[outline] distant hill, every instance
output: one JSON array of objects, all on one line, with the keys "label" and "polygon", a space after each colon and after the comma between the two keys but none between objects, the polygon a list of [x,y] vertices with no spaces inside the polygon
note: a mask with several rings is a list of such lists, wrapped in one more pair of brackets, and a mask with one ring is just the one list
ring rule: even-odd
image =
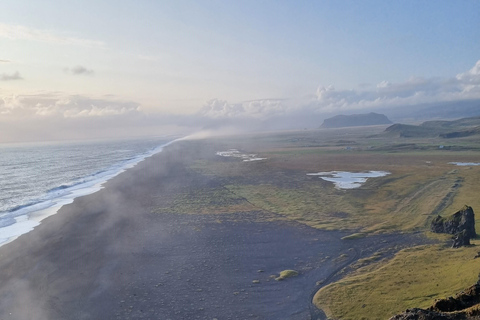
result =
[{"label": "distant hill", "polygon": [[[414,125],[398,124],[394,124],[385,129],[385,133],[404,138],[423,137],[434,137],[439,136],[440,133],[438,131],[428,127],[425,127]],[[443,133],[443,129],[441,132]]]},{"label": "distant hill", "polygon": [[471,117],[450,121],[428,121],[418,125],[395,124],[386,128],[385,133],[391,135],[402,137],[418,137],[416,138],[429,137],[454,138],[466,137],[480,134],[480,117]]},{"label": "distant hill", "polygon": [[322,123],[321,128],[337,128],[346,127],[367,126],[376,125],[389,124],[393,123],[384,115],[371,112],[367,114],[342,115],[338,115],[324,120],[323,125]]}]

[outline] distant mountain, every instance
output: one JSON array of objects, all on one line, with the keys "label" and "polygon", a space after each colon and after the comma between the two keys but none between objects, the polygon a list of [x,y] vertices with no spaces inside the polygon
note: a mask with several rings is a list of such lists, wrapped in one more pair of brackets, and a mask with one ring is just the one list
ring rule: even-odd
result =
[{"label": "distant mountain", "polygon": [[439,119],[446,120],[480,116],[480,100],[453,101],[415,105],[407,106],[409,105],[390,108],[388,111],[389,118],[396,122],[407,122],[407,123],[423,121],[434,119]]},{"label": "distant mountain", "polygon": [[440,134],[444,132],[445,130],[432,130],[432,128],[414,125],[400,124],[394,124],[385,129],[385,133],[396,136],[404,138],[425,137],[436,137]]},{"label": "distant mountain", "polygon": [[472,117],[449,121],[427,121],[419,125],[394,124],[385,129],[385,134],[401,137],[416,137],[420,138],[425,137],[456,138],[471,136],[480,134],[480,117]]},{"label": "distant mountain", "polygon": [[371,112],[367,114],[342,115],[338,115],[324,120],[323,125],[322,123],[321,128],[338,128],[345,127],[368,126],[375,125],[390,124],[392,123],[385,115]]}]

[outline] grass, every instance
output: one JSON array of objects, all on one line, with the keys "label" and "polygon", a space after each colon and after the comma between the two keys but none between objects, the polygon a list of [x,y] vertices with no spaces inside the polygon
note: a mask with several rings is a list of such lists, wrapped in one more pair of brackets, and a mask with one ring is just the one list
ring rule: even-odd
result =
[{"label": "grass", "polygon": [[350,202],[342,202],[342,197],[335,197],[336,190],[330,187],[330,190],[314,184],[306,185],[299,189],[288,188],[267,184],[259,185],[227,185],[226,188],[236,195],[245,199],[257,208],[262,210],[276,213],[290,219],[315,227],[326,229],[344,229],[349,227],[344,216],[336,217],[336,211],[349,212],[353,212],[357,209]]},{"label": "grass", "polygon": [[284,280],[288,278],[294,277],[299,275],[299,273],[297,271],[288,269],[290,270],[285,270],[281,271],[279,277],[276,277],[275,280],[280,281]]},{"label": "grass", "polygon": [[[457,167],[447,163],[454,161],[476,161],[479,152],[466,150],[458,151],[444,151],[434,147],[446,142],[429,139],[406,139],[378,137],[365,138],[365,134],[372,134],[374,129],[364,132],[359,129],[342,131],[309,131],[222,138],[203,141],[202,149],[207,156],[197,158],[189,165],[191,170],[216,182],[212,186],[205,186],[199,189],[178,193],[162,207],[154,208],[155,212],[193,213],[206,214],[258,211],[267,212],[317,228],[328,230],[349,230],[362,234],[421,231],[427,229],[431,218],[436,214],[449,215],[467,204],[474,208],[480,208],[480,200],[475,193],[476,184],[480,179],[480,167]],[[360,189],[336,190],[331,183],[305,174],[312,172],[341,170],[348,171],[363,171],[372,169],[392,172],[389,176],[370,179]],[[215,155],[216,151],[236,148],[243,152],[254,153],[269,160],[250,163],[244,163],[238,159],[224,158]],[[454,140],[448,142],[478,147],[478,143],[471,139]],[[411,143],[430,147],[425,149],[403,147],[395,150],[395,145],[407,145]],[[359,149],[345,150],[345,141]],[[382,146],[396,152],[375,151]]]},{"label": "grass", "polygon": [[[251,164],[230,161],[215,163],[204,163],[202,168],[197,162],[196,169],[224,180],[224,188],[230,192],[224,195],[229,198],[243,199],[256,209],[275,213],[316,228],[331,230],[359,230],[363,233],[380,233],[396,231],[408,232],[421,230],[427,226],[433,212],[442,213],[451,208],[457,194],[462,187],[456,187],[459,180],[471,181],[447,163],[454,157],[449,157],[419,153],[388,155],[381,155],[366,152],[340,156],[336,154],[298,154],[291,150],[288,154],[271,152],[269,160],[265,163]],[[360,171],[369,170],[373,168],[392,172],[388,177],[369,179],[362,188],[350,190],[336,190],[332,184],[316,177],[306,176],[308,172],[328,171],[333,170]],[[203,211],[218,212],[218,208],[212,207]],[[199,204],[209,206],[208,200],[201,200]],[[184,203],[179,199],[178,204],[189,205],[188,201]],[[480,170],[476,176],[480,179]],[[208,192],[200,196],[209,196]]]},{"label": "grass", "polygon": [[176,194],[167,206],[154,208],[154,212],[159,213],[165,212],[170,213],[195,214],[219,214],[239,212],[246,212],[253,211],[256,209],[244,199],[233,194],[229,190],[222,187],[215,187],[213,188],[203,188],[191,190],[190,191]]},{"label": "grass", "polygon": [[[359,269],[341,280],[325,287],[318,291],[314,298],[314,304],[324,310],[329,318],[340,319],[385,319],[408,308],[417,307],[425,308],[431,305],[435,299],[444,298],[462,290],[471,285],[477,280],[479,271],[478,261],[473,259],[479,248],[474,246],[457,249],[446,248],[440,245],[428,245],[402,250],[391,260],[378,262]],[[372,256],[372,260],[378,260],[379,254]]]}]

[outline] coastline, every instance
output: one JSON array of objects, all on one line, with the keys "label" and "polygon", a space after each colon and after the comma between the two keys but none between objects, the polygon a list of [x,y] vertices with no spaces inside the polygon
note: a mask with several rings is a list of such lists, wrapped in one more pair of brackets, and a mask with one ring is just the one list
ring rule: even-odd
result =
[{"label": "coastline", "polygon": [[13,241],[23,234],[30,232],[36,228],[42,221],[50,216],[55,215],[64,206],[73,202],[75,198],[82,197],[96,192],[102,189],[105,183],[123,172],[135,166],[140,162],[153,155],[162,151],[162,149],[180,139],[176,139],[158,146],[144,153],[139,154],[132,158],[124,159],[122,163],[114,164],[111,168],[107,168],[101,172],[92,175],[93,180],[89,180],[66,187],[63,186],[55,188],[63,191],[54,196],[29,204],[22,205],[19,209],[12,211],[14,223],[0,227],[0,232],[2,236],[0,239],[0,247]]},{"label": "coastline", "polygon": [[[380,235],[349,241],[340,240],[350,232],[318,230],[293,221],[259,219],[267,213],[254,211],[219,214],[195,214],[155,213],[155,208],[164,206],[174,195],[188,188],[199,188],[219,182],[213,177],[189,170],[189,166],[197,159],[213,159],[216,154],[201,143],[189,141],[174,144],[106,182],[104,188],[95,193],[77,198],[31,232],[0,248],[0,319],[80,319],[84,318],[135,319],[151,318],[230,319],[310,319],[311,293],[318,289],[316,282],[332,278],[343,264],[341,257],[350,255],[352,260],[370,255],[381,248],[410,245],[419,240],[407,235]],[[271,277],[286,269],[294,269],[300,272],[299,277],[276,282]]]}]

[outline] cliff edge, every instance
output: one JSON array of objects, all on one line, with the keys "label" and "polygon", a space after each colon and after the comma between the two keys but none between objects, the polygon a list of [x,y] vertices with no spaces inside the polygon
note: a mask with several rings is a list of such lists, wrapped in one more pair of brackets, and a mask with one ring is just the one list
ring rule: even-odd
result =
[{"label": "cliff edge", "polygon": [[408,309],[401,314],[391,317],[390,320],[469,320],[480,320],[480,280],[477,283],[458,294],[453,297],[449,297],[445,299],[436,300],[434,304],[427,309],[413,308],[415,309]]}]

